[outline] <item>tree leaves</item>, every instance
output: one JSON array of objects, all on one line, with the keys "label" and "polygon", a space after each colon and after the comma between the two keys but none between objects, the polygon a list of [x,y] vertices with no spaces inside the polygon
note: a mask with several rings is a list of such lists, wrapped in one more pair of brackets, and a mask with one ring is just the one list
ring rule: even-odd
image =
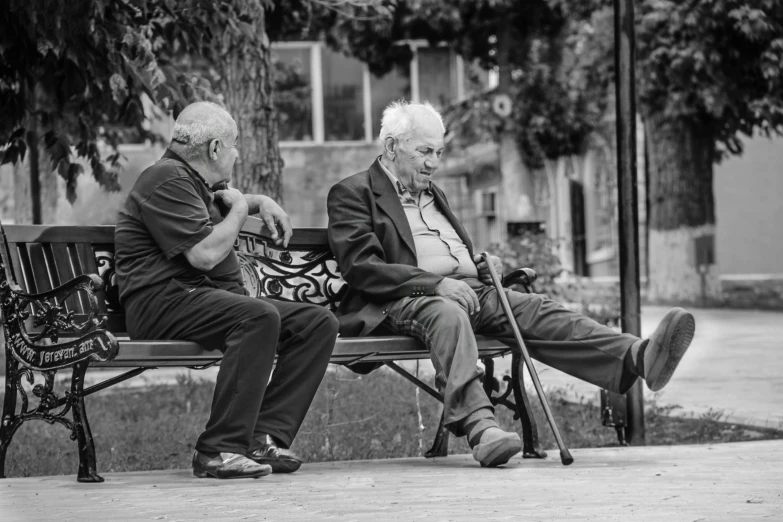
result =
[{"label": "tree leaves", "polygon": [[[270,6],[270,0],[236,0],[220,2],[209,0],[120,0],[113,2],[86,0],[55,2],[44,0],[7,0],[0,3],[0,115],[0,150],[5,149],[2,158],[3,163],[19,161],[32,143],[24,143],[27,129],[34,125],[43,137],[45,148],[67,183],[74,183],[81,171],[76,165],[74,155],[85,158],[91,167],[95,178],[106,188],[117,188],[116,175],[106,164],[116,169],[116,147],[128,132],[155,139],[144,126],[146,117],[142,101],[143,95],[175,113],[192,100],[216,98],[208,79],[189,69],[189,54],[215,59],[219,50],[214,48],[213,34],[227,35],[226,46],[239,37],[247,38],[257,33],[254,24],[260,10]],[[114,162],[104,158],[99,142],[103,142],[114,148]],[[69,184],[69,198],[75,194]]]},{"label": "tree leaves", "polygon": [[[272,38],[324,41],[332,48],[367,63],[371,73],[381,76],[397,65],[408,66],[414,53],[406,42],[425,39],[432,45],[446,44],[470,62],[476,61],[486,69],[496,68],[503,59],[513,78],[509,94],[513,94],[515,111],[510,119],[498,118],[490,109],[489,94],[479,94],[470,100],[462,100],[446,111],[450,140],[455,144],[478,140],[496,139],[501,129],[513,130],[529,164],[540,165],[544,158],[579,152],[584,139],[598,119],[604,102],[595,100],[595,89],[604,86],[600,81],[588,86],[588,74],[573,65],[587,36],[580,34],[580,28],[593,11],[605,4],[607,0],[538,0],[523,2],[508,0],[401,0],[354,7],[345,2],[339,8],[299,0],[291,2],[276,2],[272,18],[281,21],[269,30]],[[598,96],[606,100],[605,87]],[[508,53],[501,49],[504,42]]]},{"label": "tree leaves", "polygon": [[783,134],[783,5],[780,1],[714,0],[673,2],[647,0],[641,3],[638,15],[640,21],[637,42],[638,77],[637,90],[642,114],[646,117],[661,115],[673,120],[686,119],[699,125],[709,126],[716,136],[718,157],[740,152],[738,134],[751,135],[755,129],[767,134],[772,132]]}]

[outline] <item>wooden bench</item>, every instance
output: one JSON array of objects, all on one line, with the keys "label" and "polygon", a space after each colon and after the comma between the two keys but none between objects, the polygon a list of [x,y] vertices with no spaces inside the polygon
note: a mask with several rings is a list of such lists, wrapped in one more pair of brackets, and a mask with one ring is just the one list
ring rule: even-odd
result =
[{"label": "wooden bench", "polygon": [[[26,421],[36,419],[65,426],[79,445],[79,482],[102,482],[97,470],[94,446],[83,398],[157,367],[205,368],[220,363],[221,352],[187,341],[134,341],[127,337],[124,312],[119,302],[114,262],[114,226],[50,226],[16,225],[3,227],[0,223],[0,302],[5,333],[6,383],[0,434],[0,477],[4,477],[5,456],[16,430]],[[286,251],[275,248],[263,234],[262,221],[249,217],[236,244],[247,289],[251,295],[318,304],[335,311],[344,285],[329,247],[325,229],[297,229]],[[523,384],[522,359],[508,342],[479,337],[479,353],[486,370],[483,385],[493,404],[509,407],[521,421],[524,444],[523,457],[542,458],[547,455],[539,448],[537,432]],[[426,349],[414,338],[399,336],[339,338],[330,362],[337,364],[382,363],[442,402],[443,395],[396,363],[406,360],[429,359]],[[128,368],[127,372],[86,388],[83,379],[88,367]],[[505,389],[494,375],[493,358],[512,353],[512,376],[504,375]],[[446,456],[448,449],[448,435],[442,421],[427,457]],[[72,370],[71,388],[61,397],[53,390],[56,372]],[[530,284],[536,275],[530,270],[517,270],[506,281]],[[27,395],[31,385],[34,398]]]}]

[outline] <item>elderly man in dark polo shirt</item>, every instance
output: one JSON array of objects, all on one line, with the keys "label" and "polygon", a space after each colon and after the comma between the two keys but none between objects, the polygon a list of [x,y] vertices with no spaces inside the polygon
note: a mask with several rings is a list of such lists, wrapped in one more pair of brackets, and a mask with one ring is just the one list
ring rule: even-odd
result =
[{"label": "elderly man in dark polo shirt", "polygon": [[[340,332],[346,335],[393,333],[415,336],[429,349],[439,387],[444,390],[444,414],[447,427],[456,435],[466,435],[475,459],[488,468],[503,465],[522,448],[519,436],[499,429],[491,404],[480,383],[482,372],[476,366],[478,354],[474,333],[513,339],[512,328],[505,316],[485,263],[474,253],[467,233],[451,211],[444,194],[432,180],[444,149],[444,128],[441,117],[430,104],[395,102],[384,111],[380,134],[384,152],[367,170],[346,178],[334,186],[328,195],[329,241],[349,290],[340,303]],[[693,316],[682,309],[671,309],[648,341],[615,331],[566,308],[544,296],[505,290],[522,335],[541,342],[529,347],[531,356],[553,367],[611,391],[623,393],[641,376],[654,392],[667,383],[694,336]],[[493,265],[501,272],[500,259],[492,257]]]},{"label": "elderly man in dark polo shirt", "polygon": [[[238,134],[236,123],[224,109],[212,103],[198,102],[185,108],[175,122],[171,144],[162,159],[143,172],[130,192],[115,229],[116,263],[121,302],[126,309],[128,330],[132,338],[190,340],[224,353],[217,378],[210,417],[196,444],[192,463],[195,476],[225,478],[254,477],[297,470],[302,462],[286,449],[291,445],[326,370],[337,334],[337,319],[328,311],[318,306],[248,297],[233,245],[248,213],[259,213],[270,228],[277,243],[286,246],[292,232],[287,214],[267,196],[242,194],[234,188],[212,192],[209,187],[218,182],[229,179],[238,154],[236,146]],[[222,217],[214,202],[219,198],[230,210]],[[272,373],[276,353],[279,361]]]}]

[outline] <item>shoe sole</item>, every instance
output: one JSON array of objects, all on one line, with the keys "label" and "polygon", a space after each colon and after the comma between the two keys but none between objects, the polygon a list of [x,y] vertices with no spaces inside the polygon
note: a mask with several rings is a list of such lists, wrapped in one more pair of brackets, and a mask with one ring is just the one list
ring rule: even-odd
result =
[{"label": "shoe sole", "polygon": [[193,470],[193,475],[197,478],[213,478],[225,480],[226,479],[258,478],[270,475],[272,472],[271,468],[267,469],[265,468],[256,473],[226,476],[221,476],[217,473],[212,473],[205,471],[199,471]]},{"label": "shoe sole", "polygon": [[294,459],[276,459],[275,463],[272,459],[251,459],[260,464],[270,466],[272,469],[272,473],[292,473],[297,471],[303,463]]},{"label": "shoe sole", "polygon": [[505,464],[516,454],[522,451],[522,444],[519,435],[515,433],[511,433],[505,436],[487,443],[476,445],[473,451],[473,458],[480,463],[481,467],[497,467]]},{"label": "shoe sole", "polygon": [[[692,314],[682,309],[674,309],[666,315],[673,315],[669,320],[669,325],[659,345],[658,351],[655,355],[655,359],[650,361],[649,369],[645,380],[649,389],[656,392],[666,386],[691,343],[695,333],[695,320]],[[646,368],[649,361],[645,361]],[[668,317],[664,317],[665,322]]]}]

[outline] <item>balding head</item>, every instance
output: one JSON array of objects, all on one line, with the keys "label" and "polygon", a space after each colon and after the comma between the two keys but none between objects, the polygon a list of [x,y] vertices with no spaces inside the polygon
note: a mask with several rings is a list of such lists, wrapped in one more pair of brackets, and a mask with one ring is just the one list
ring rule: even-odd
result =
[{"label": "balding head", "polygon": [[185,155],[186,159],[194,159],[206,153],[204,145],[208,144],[211,140],[218,139],[224,144],[231,145],[232,136],[237,136],[237,124],[226,110],[215,103],[202,101],[193,103],[184,108],[176,119],[172,135],[172,142],[180,145],[179,150]]}]

